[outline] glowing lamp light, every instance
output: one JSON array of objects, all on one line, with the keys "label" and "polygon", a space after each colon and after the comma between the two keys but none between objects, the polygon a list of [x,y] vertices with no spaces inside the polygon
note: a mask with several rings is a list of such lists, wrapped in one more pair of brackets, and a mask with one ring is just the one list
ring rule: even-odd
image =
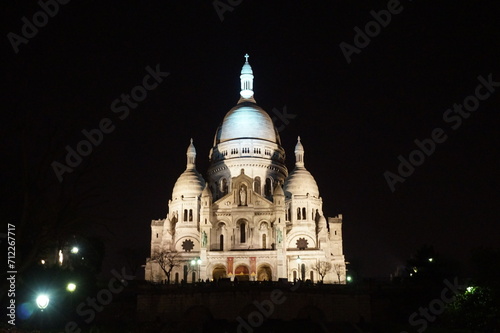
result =
[{"label": "glowing lamp light", "polygon": [[194,258],[192,261],[191,259],[191,265],[194,266],[196,262]]},{"label": "glowing lamp light", "polygon": [[198,259],[197,262],[198,265],[201,265],[202,262],[201,259]]},{"label": "glowing lamp light", "polygon": [[429,262],[433,262],[433,258],[429,258],[428,260]]},{"label": "glowing lamp light", "polygon": [[78,247],[72,247],[71,252],[71,253],[76,254],[79,252],[79,251]]},{"label": "glowing lamp light", "polygon": [[466,292],[469,293],[473,293],[475,289],[475,287],[471,286],[470,286],[466,288]]},{"label": "glowing lamp light", "polygon": [[48,306],[49,302],[49,297],[43,293],[36,298],[36,303],[39,309],[43,311]]},{"label": "glowing lamp light", "polygon": [[347,276],[346,278],[347,282],[351,282],[352,281],[352,277],[351,276]]},{"label": "glowing lamp light", "polygon": [[72,283],[68,283],[66,289],[70,292],[74,292],[76,289],[76,284]]},{"label": "glowing lamp light", "polygon": [[45,264],[45,260],[42,259],[41,262],[42,266],[43,265]]},{"label": "glowing lamp light", "polygon": [[301,259],[299,255],[297,259],[296,258],[297,263],[301,263]]}]

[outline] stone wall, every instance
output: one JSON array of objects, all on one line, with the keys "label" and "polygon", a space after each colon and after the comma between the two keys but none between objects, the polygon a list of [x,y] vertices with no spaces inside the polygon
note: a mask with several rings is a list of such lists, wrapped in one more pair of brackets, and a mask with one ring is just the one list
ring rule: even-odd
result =
[{"label": "stone wall", "polygon": [[248,320],[252,320],[252,316],[288,321],[299,319],[327,322],[350,322],[355,323],[364,321],[371,322],[370,296],[351,293],[324,291],[320,292],[312,290],[294,290],[288,288],[270,288],[263,290],[245,290],[205,291],[189,290],[164,293],[142,293],[137,296],[137,318],[138,322],[157,321],[203,321],[208,318],[218,320],[237,321],[238,317]]}]

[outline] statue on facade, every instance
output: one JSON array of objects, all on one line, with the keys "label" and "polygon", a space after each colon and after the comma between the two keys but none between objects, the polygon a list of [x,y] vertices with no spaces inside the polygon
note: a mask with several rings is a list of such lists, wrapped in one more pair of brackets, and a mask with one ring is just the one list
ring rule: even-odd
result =
[{"label": "statue on facade", "polygon": [[246,196],[247,196],[245,187],[243,186],[241,186],[239,194],[240,198],[240,205],[246,205]]},{"label": "statue on facade", "polygon": [[206,247],[207,243],[207,234],[204,230],[202,233],[202,247]]}]

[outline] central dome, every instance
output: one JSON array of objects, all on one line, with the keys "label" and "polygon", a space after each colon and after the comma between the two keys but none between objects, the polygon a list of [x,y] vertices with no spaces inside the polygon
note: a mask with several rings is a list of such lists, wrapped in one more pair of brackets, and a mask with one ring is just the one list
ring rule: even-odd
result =
[{"label": "central dome", "polygon": [[214,146],[220,143],[236,139],[256,139],[265,140],[276,144],[280,144],[280,138],[271,118],[262,108],[257,105],[253,96],[253,71],[248,61],[248,54],[245,54],[245,63],[242,68],[240,78],[241,84],[240,99],[237,105],[230,110],[225,116],[221,124],[218,128],[214,140]]},{"label": "central dome", "polygon": [[279,136],[269,115],[261,108],[253,102],[248,100],[244,100],[228,112],[224,118],[216,133],[215,144],[235,139],[250,138],[265,140],[275,143],[279,143]]}]

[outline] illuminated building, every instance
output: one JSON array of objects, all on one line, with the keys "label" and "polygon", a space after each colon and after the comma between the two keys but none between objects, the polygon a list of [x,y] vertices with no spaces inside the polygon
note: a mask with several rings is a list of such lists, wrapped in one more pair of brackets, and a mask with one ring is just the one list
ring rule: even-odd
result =
[{"label": "illuminated building", "polygon": [[162,250],[177,253],[181,264],[172,271],[171,282],[178,282],[183,279],[187,282],[224,277],[241,280],[275,280],[282,278],[319,281],[321,277],[314,268],[320,262],[330,263],[332,267],[325,277],[324,283],[346,283],[346,272],[342,244],[342,215],[327,218],[323,215],[322,202],[316,181],[305,167],[304,148],[299,137],[295,149],[295,167],[289,174],[285,164],[285,151],[281,145],[280,137],[269,115],[255,103],[253,89],[253,72],[246,55],[246,60],[241,72],[241,89],[239,102],[225,116],[216,131],[212,148],[209,155],[210,165],[205,179],[196,169],[196,152],[192,139],[187,150],[187,162],[186,169],[175,183],[166,218],[151,221],[151,258],[147,259],[145,276],[148,281],[164,281],[166,277],[155,259],[155,254]]}]

